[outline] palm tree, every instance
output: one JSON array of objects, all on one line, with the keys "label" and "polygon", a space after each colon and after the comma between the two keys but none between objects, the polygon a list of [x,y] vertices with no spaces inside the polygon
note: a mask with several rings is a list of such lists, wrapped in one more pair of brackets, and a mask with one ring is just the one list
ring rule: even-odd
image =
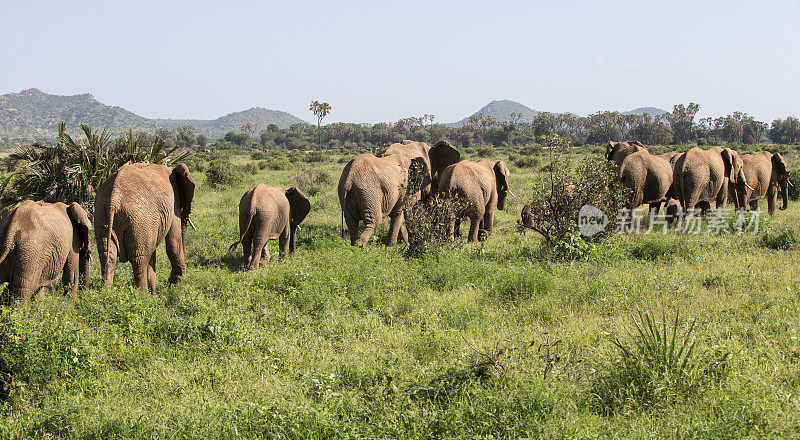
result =
[{"label": "palm tree", "polygon": [[318,143],[320,149],[321,147],[321,122],[330,112],[332,108],[330,104],[326,102],[322,103],[316,100],[311,103],[309,110],[311,110],[318,119]]}]

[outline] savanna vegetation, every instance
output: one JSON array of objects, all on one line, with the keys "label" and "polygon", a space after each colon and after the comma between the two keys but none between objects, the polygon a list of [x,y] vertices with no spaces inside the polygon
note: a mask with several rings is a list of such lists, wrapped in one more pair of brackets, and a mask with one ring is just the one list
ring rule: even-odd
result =
[{"label": "savanna vegetation", "polygon": [[[758,232],[739,235],[685,234],[657,227],[652,234],[605,236],[589,243],[568,228],[551,243],[517,225],[524,204],[541,197],[542,182],[555,170],[584,177],[576,193],[592,197],[590,177],[602,174],[590,158],[602,157],[604,147],[563,145],[559,157],[570,169],[554,169],[551,143],[461,147],[463,159],[503,158],[511,170],[509,185],[515,194],[496,216],[493,236],[479,244],[441,246],[434,251],[379,244],[387,233],[385,224],[362,251],[341,237],[336,185],[343,166],[359,152],[352,149],[199,152],[185,159],[198,186],[192,213],[197,229],[186,238],[187,276],[176,286],[167,285],[168,263],[162,246],[158,253],[159,299],[132,288],[130,265],[119,265],[113,287],[103,288],[95,259],[88,287],[75,301],[61,296],[59,282],[48,288],[44,300],[24,310],[3,308],[0,320],[0,437],[6,438],[700,438],[788,438],[800,436],[800,329],[799,204],[760,219]],[[225,252],[238,237],[237,212],[240,195],[257,182],[303,189],[313,206],[301,229],[296,254],[252,272],[244,272],[242,254]],[[791,166],[798,163],[793,145],[741,145],[737,150],[782,152]],[[22,165],[23,157],[5,160],[6,176]],[[7,187],[12,196],[24,194],[13,178]],[[647,145],[652,152],[676,148]]]}]

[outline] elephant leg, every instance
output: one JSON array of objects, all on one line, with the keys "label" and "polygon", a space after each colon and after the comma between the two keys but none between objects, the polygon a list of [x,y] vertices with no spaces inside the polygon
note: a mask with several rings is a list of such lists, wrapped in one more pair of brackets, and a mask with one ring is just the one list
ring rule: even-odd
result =
[{"label": "elephant leg", "polygon": [[461,219],[462,218],[458,217],[454,220],[453,225],[453,237],[458,238],[460,238],[460,233]]},{"label": "elephant leg", "polygon": [[481,222],[481,230],[484,231],[485,239],[492,235],[493,229],[494,210],[490,206],[485,212]]},{"label": "elephant leg", "polygon": [[248,232],[243,239],[242,242],[243,253],[245,261],[245,268],[248,269],[250,268],[252,257],[251,251],[252,241],[252,235]]},{"label": "elephant leg", "polygon": [[776,185],[771,185],[768,189],[767,194],[767,198],[768,210],[769,216],[774,214],[775,207],[777,203],[777,197],[778,193]]},{"label": "elephant leg", "polygon": [[37,290],[36,286],[28,281],[22,279],[23,277],[21,274],[13,279],[11,288],[12,296],[19,298],[19,308],[24,308],[27,304],[32,296]]},{"label": "elephant leg", "polygon": [[[149,285],[148,281],[149,275],[149,264],[150,256],[137,256],[130,260],[131,262],[135,288],[143,290],[149,289]],[[154,294],[154,291],[150,292]]]},{"label": "elephant leg", "polygon": [[[362,248],[366,246],[374,232],[378,228],[382,222],[382,218],[380,217],[376,220],[369,218],[364,221],[365,225],[364,229],[353,244]],[[395,240],[396,242],[396,235]]]},{"label": "elephant leg", "polygon": [[184,247],[181,220],[175,219],[172,226],[167,234],[165,238],[166,246],[166,252],[171,264],[171,271],[169,279],[169,283],[176,284],[185,273],[186,267],[184,256]]},{"label": "elephant leg", "polygon": [[358,238],[358,231],[359,219],[352,215],[349,209],[344,209],[344,216],[346,227],[347,227],[351,242],[351,246],[355,246],[356,242]]},{"label": "elephant leg", "polygon": [[155,291],[157,281],[156,270],[156,252],[153,252],[150,258],[148,265],[148,287],[151,292]]},{"label": "elephant leg", "polygon": [[[263,234],[256,233],[253,237],[253,241],[252,245],[250,266],[247,270],[253,270],[258,269],[261,263],[261,258],[267,244],[267,241]],[[269,261],[269,254],[267,250],[267,256],[266,260]]]},{"label": "elephant leg", "polygon": [[404,222],[404,214],[401,208],[400,210],[393,215],[390,215],[390,233],[388,239],[388,244],[393,244],[397,243],[398,238],[401,226]]},{"label": "elephant leg", "polygon": [[408,244],[409,242],[408,232],[405,221],[404,220],[400,227],[400,238],[404,243]]},{"label": "elephant leg", "polygon": [[287,226],[283,232],[279,236],[279,257],[281,260],[285,260],[290,250],[291,226]]},{"label": "elephant leg", "polygon": [[70,253],[65,263],[62,273],[62,282],[64,289],[64,293],[69,295],[73,298],[75,298],[77,292],[79,280],[79,258],[78,254]]},{"label": "elephant leg", "polygon": [[750,209],[755,210],[758,208],[758,200],[754,200],[749,202],[750,208]]},{"label": "elephant leg", "polygon": [[478,242],[478,235],[480,227],[481,215],[480,213],[474,213],[470,215],[470,223],[469,242],[476,243]]}]

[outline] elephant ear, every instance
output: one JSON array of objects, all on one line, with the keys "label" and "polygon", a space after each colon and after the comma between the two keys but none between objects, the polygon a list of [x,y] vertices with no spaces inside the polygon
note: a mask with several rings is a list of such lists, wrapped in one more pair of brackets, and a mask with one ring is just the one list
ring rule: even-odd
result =
[{"label": "elephant ear", "polygon": [[290,187],[285,193],[290,205],[290,226],[294,227],[301,223],[310,211],[310,202],[303,192],[299,189],[295,187]]},{"label": "elephant ear", "polygon": [[725,177],[728,177],[731,181],[735,182],[735,177],[733,174],[733,164],[734,166],[733,160],[734,160],[731,148],[725,148],[720,152],[724,165],[724,173]]},{"label": "elephant ear", "polygon": [[174,177],[176,188],[179,194],[181,211],[180,216],[183,221],[187,221],[191,213],[191,206],[195,189],[195,185],[188,168],[185,164],[178,164],[173,168],[172,175]]},{"label": "elephant ear", "polygon": [[644,148],[646,147],[639,141],[637,140],[633,141],[628,141],[628,144],[634,146],[638,146]]},{"label": "elephant ear", "polygon": [[76,230],[80,242],[78,251],[89,249],[89,231],[91,227],[91,223],[86,212],[81,205],[76,202],[72,202],[67,208],[67,213],[72,223],[74,230]]},{"label": "elephant ear", "polygon": [[608,145],[606,147],[606,151],[605,156],[606,160],[611,160],[616,149],[617,145],[612,141],[608,141]]},{"label": "elephant ear", "polygon": [[782,178],[787,175],[787,165],[785,161],[779,153],[774,153],[771,158],[771,162],[775,173],[777,178]]},{"label": "elephant ear", "polygon": [[450,165],[457,163],[461,160],[460,152],[455,148],[446,140],[440,140],[430,149],[429,154],[431,165],[431,173],[432,179],[438,179],[443,171]]},{"label": "elephant ear", "polygon": [[510,173],[506,165],[502,160],[499,160],[494,163],[493,170],[495,174],[496,182],[498,191],[508,191],[508,177]]}]

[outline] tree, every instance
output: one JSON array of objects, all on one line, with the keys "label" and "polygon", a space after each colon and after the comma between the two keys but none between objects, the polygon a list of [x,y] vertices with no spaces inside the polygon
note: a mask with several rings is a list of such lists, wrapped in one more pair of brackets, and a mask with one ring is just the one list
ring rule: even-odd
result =
[{"label": "tree", "polygon": [[316,100],[311,103],[309,110],[311,110],[318,120],[318,144],[320,149],[322,147],[321,142],[321,122],[330,112],[332,108],[330,104],[326,102],[322,103]]},{"label": "tree", "polygon": [[673,112],[665,115],[668,123],[672,129],[674,143],[679,144],[685,143],[694,138],[694,119],[699,109],[699,105],[695,103],[690,103],[686,107],[682,104],[673,106]]},{"label": "tree", "polygon": [[177,146],[184,149],[188,149],[195,146],[197,142],[197,138],[195,136],[195,128],[191,126],[183,126],[176,129],[176,142]]},{"label": "tree", "polygon": [[773,142],[787,144],[792,144],[798,142],[800,139],[800,119],[790,116],[784,120],[776,119],[772,122],[768,135]]}]

